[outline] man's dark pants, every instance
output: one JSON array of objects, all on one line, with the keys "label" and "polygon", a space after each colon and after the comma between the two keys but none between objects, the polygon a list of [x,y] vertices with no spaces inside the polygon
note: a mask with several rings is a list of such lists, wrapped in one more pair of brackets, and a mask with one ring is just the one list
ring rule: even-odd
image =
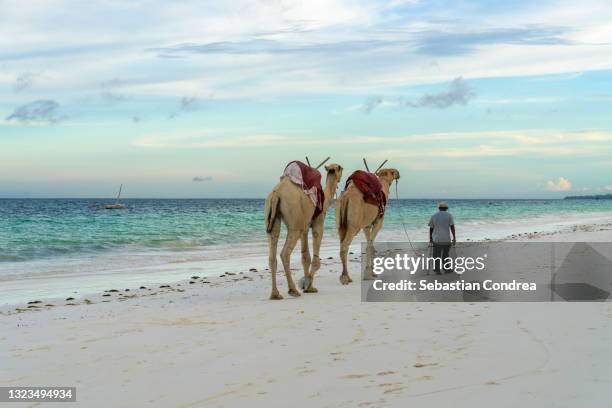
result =
[{"label": "man's dark pants", "polygon": [[[444,270],[444,264],[445,260],[449,257],[449,253],[451,244],[442,244],[434,243],[433,248],[433,258],[436,258],[435,265],[435,272],[440,272],[439,266],[440,262]],[[441,262],[436,260],[441,257]]]}]

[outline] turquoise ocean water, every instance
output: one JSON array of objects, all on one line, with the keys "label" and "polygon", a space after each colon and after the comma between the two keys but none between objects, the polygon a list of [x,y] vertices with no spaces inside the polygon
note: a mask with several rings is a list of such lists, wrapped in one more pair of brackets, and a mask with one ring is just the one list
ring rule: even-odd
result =
[{"label": "turquoise ocean water", "polygon": [[[266,238],[263,226],[263,199],[141,199],[125,200],[126,210],[103,210],[99,205],[109,200],[91,199],[0,199],[0,275],[3,264],[27,261],[110,252],[130,248],[144,248],[154,251],[186,251],[205,248],[214,244],[235,244],[245,242],[265,242]],[[458,225],[485,225],[496,222],[511,223],[516,220],[612,211],[612,200],[448,200]],[[385,220],[385,230],[399,230],[403,221],[410,230],[422,229],[435,209],[436,200],[404,200],[390,200]],[[328,214],[326,229],[331,232],[335,227],[332,209]]]}]

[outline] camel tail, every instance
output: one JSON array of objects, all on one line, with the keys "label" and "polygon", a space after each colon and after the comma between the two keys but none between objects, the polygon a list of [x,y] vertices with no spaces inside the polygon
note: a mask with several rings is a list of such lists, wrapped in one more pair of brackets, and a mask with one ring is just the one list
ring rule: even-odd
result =
[{"label": "camel tail", "polygon": [[266,225],[266,232],[269,233],[271,232],[278,214],[278,209],[280,202],[280,197],[275,189],[268,196],[265,202],[264,212]]},{"label": "camel tail", "polygon": [[344,237],[346,233],[348,222],[347,223],[348,205],[348,201],[343,199],[341,196],[336,203],[337,206],[336,217],[337,228],[340,240],[340,241],[344,240]]}]

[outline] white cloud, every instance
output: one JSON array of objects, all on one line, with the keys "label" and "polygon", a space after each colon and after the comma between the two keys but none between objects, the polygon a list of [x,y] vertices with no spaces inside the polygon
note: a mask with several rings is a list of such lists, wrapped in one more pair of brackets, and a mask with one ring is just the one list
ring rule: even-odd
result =
[{"label": "white cloud", "polygon": [[547,181],[546,185],[546,189],[547,191],[556,192],[562,192],[571,190],[572,186],[572,183],[567,179],[563,177],[559,177],[557,181]]},{"label": "white cloud", "polygon": [[[325,135],[304,133],[282,134],[263,133],[255,134],[239,129],[212,129],[178,130],[145,134],[135,139],[131,145],[146,148],[229,148],[233,147],[250,148],[269,146],[308,146],[314,143],[320,146],[336,146],[345,150],[354,146],[363,149],[368,145],[373,146],[371,156],[384,159],[390,157],[403,158],[441,157],[450,158],[531,156],[536,157],[574,157],[612,155],[612,132],[595,130],[569,131],[550,129],[511,131],[453,132],[392,136],[371,136],[329,137]],[[463,147],[452,147],[458,141],[462,142]]]},{"label": "white cloud", "polygon": [[[153,1],[140,2],[94,1],[84,2],[57,0],[30,5],[17,1],[2,1],[2,23],[0,27],[0,58],[10,62],[12,72],[0,81],[13,83],[17,74],[45,69],[46,78],[37,81],[36,88],[50,92],[83,93],[97,89],[101,80],[120,76],[126,83],[124,89],[145,94],[178,96],[193,93],[202,95],[216,92],[219,98],[306,94],[344,94],[377,95],[392,87],[439,82],[461,75],[469,79],[480,77],[542,75],[574,75],[591,70],[612,68],[612,46],[600,40],[609,37],[612,9],[599,1],[587,1],[578,12],[574,3],[562,1],[552,6],[544,2],[508,13],[496,14],[493,8],[485,16],[477,13],[472,17],[461,5],[440,9],[424,5],[411,12],[412,0],[394,0],[375,2],[353,0],[209,1],[204,8],[196,1],[169,2]],[[173,49],[180,58],[158,58],[156,49]],[[268,44],[257,55],[252,55],[253,44]]]}]

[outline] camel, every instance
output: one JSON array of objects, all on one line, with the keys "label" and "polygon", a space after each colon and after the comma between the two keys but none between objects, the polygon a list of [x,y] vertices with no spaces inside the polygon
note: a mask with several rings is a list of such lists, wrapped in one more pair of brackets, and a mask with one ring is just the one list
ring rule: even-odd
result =
[{"label": "camel", "polygon": [[[379,217],[379,210],[377,206],[365,202],[361,191],[351,182],[346,189],[337,200],[335,210],[336,222],[341,246],[340,249],[340,256],[342,263],[342,273],[340,277],[340,282],[345,285],[353,281],[348,274],[347,259],[347,255],[349,247],[353,239],[362,228],[367,241],[366,266],[366,278],[373,278],[371,265],[373,256],[373,243],[378,233],[383,226],[384,214]],[[384,194],[388,199],[390,186],[394,181],[400,178],[399,170],[389,168],[380,170],[375,173],[381,183]]]},{"label": "camel", "polygon": [[[299,185],[295,184],[287,177],[283,177],[266,199],[264,211],[269,245],[269,267],[272,279],[272,290],[270,299],[274,300],[283,299],[277,288],[276,276],[277,266],[277,246],[280,234],[281,220],[287,226],[287,236],[280,255],[289,288],[288,294],[296,298],[301,295],[292,278],[290,267],[290,257],[298,240],[301,240],[302,264],[304,271],[304,276],[301,286],[305,293],[314,293],[318,291],[313,285],[315,272],[320,268],[320,261],[319,254],[323,233],[325,216],[335,194],[337,186],[342,174],[342,167],[337,164],[331,164],[324,167],[327,173],[324,191],[323,209],[316,219],[312,220],[315,210],[315,205]],[[313,249],[314,254],[311,260],[308,242],[308,229],[312,227]]]}]

